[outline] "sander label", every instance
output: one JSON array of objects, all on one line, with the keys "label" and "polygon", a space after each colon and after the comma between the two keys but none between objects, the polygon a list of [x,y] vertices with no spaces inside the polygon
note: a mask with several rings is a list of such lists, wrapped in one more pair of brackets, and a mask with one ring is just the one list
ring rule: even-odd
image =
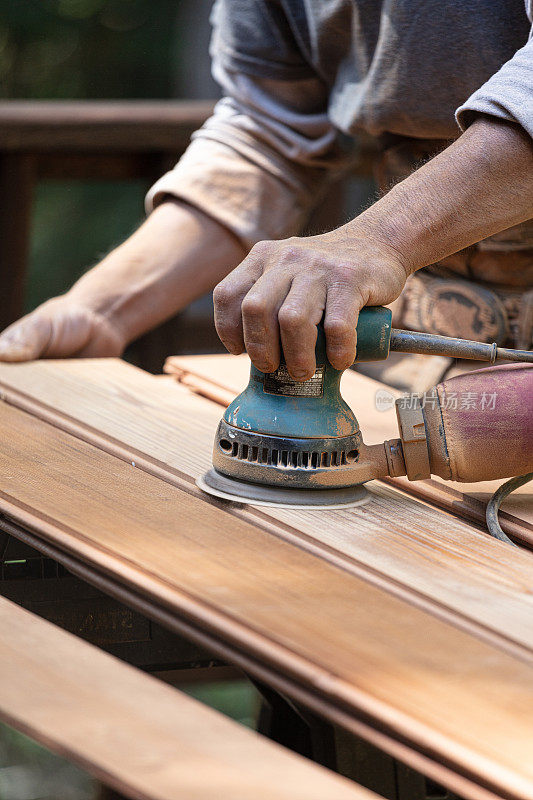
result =
[{"label": "sander label", "polygon": [[265,374],[264,378],[263,387],[265,393],[284,396],[295,397],[322,397],[323,391],[325,365],[318,365],[314,375],[306,381],[300,382],[293,380],[289,373],[285,363],[281,363],[275,372]]}]

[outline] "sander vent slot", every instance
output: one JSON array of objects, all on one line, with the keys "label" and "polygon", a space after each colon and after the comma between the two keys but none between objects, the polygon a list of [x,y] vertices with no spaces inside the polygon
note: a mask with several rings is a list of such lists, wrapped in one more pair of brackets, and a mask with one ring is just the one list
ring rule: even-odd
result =
[{"label": "sander vent slot", "polygon": [[220,448],[227,456],[240,461],[246,461],[275,467],[290,468],[300,468],[308,470],[315,470],[321,468],[333,468],[345,465],[356,460],[358,456],[358,451],[354,449],[348,451],[344,449],[340,450],[324,451],[289,450],[255,446],[235,441],[231,444],[223,438],[219,443]]}]

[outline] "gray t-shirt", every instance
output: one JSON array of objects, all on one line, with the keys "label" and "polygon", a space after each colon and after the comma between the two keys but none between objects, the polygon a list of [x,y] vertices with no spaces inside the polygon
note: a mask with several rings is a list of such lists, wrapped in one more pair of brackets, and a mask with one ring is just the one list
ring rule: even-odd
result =
[{"label": "gray t-shirt", "polygon": [[[213,54],[225,69],[259,77],[288,81],[318,76],[328,91],[328,117],[339,130],[352,134],[362,129],[372,134],[387,132],[417,137],[446,138],[457,134],[453,113],[459,107],[489,113],[520,122],[533,136],[533,42],[528,42],[531,26],[531,11],[522,0],[217,0],[214,10]],[[502,68],[500,73],[479,92],[480,87]]]},{"label": "gray t-shirt", "polygon": [[146,203],[148,211],[168,193],[199,207],[231,230],[249,247],[261,239],[275,239],[296,233],[331,181],[350,166],[351,142],[361,130],[374,135],[388,133],[425,138],[454,138],[480,112],[518,123],[533,137],[533,40],[530,36],[533,8],[532,0],[267,0],[216,0],[213,11],[212,69],[225,94],[209,121],[193,136],[193,142],[174,170],[163,176],[149,191]]}]

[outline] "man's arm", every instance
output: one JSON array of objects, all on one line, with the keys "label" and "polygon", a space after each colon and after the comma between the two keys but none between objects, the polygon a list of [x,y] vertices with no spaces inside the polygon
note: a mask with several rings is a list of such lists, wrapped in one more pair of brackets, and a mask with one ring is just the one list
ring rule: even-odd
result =
[{"label": "man's arm", "polygon": [[533,217],[533,140],[520,126],[487,116],[478,118],[455,142],[397,186],[355,222],[379,226],[389,242],[398,248],[410,272],[436,261],[486,237]]},{"label": "man's arm", "polygon": [[292,238],[279,242],[259,242],[240,266],[215,289],[215,320],[220,337],[230,351],[237,354],[246,348],[256,366],[263,371],[273,371],[279,363],[281,341],[289,370],[295,379],[308,379],[315,369],[314,348],[317,325],[324,316],[328,358],[340,370],[353,363],[356,349],[355,328],[359,311],[365,305],[387,304],[398,297],[410,273],[499,231],[533,217],[533,140],[519,125],[481,116],[449,147],[410,176],[354,220],[330,233],[306,238]]},{"label": "man's arm", "polygon": [[83,357],[120,355],[127,343],[169,317],[207,291],[241,261],[247,250],[231,232],[204,213],[184,203],[171,200],[158,206],[139,229],[125,242],[79,280],[67,294],[50,300],[6,330],[0,337],[0,361],[24,361],[42,357],[57,358],[71,356]]},{"label": "man's arm", "polygon": [[[0,360],[18,361],[42,357],[118,355],[128,342],[174,314],[213,286],[240,262],[258,240],[285,237],[298,230],[331,179],[345,169],[350,158],[339,145],[338,136],[327,117],[327,92],[320,80],[300,64],[291,66],[289,76],[277,62],[280,48],[272,45],[267,52],[274,56],[277,77],[242,74],[236,66],[216,62],[228,48],[215,46],[215,74],[226,94],[210,120],[194,136],[194,140],[176,167],[155,183],[147,197],[148,218],[138,231],[77,283],[66,295],[49,301],[0,335]],[[218,23],[223,27],[229,16],[240,25],[240,17],[227,8]],[[265,61],[265,74],[273,71]],[[255,19],[248,23],[255,31]]]}]

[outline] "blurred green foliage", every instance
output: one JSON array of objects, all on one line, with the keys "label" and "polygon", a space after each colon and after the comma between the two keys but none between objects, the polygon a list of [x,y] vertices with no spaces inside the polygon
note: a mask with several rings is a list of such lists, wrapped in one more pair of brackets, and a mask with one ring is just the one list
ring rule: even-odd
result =
[{"label": "blurred green foliage", "polygon": [[27,737],[0,723],[0,800],[94,800],[96,793],[96,785],[90,776],[68,762],[46,750]]},{"label": "blurred green foliage", "polygon": [[[171,98],[179,82],[180,56],[184,39],[194,33],[180,25],[180,15],[195,2],[205,7],[208,0],[53,0],[0,0],[0,97],[6,99],[124,99]],[[67,181],[40,183],[36,192],[26,303],[26,310],[30,310],[47,298],[66,291],[84,271],[129,234],[144,217],[143,199],[147,186],[140,181],[119,183]]]},{"label": "blurred green foliage", "polygon": [[143,198],[147,188],[142,181],[115,183],[103,181],[80,182],[64,181],[42,182],[36,189],[26,297],[26,310],[32,309],[48,298],[65,292],[77,278],[115,246],[125,239],[143,219]]},{"label": "blurred green foliage", "polygon": [[245,680],[207,683],[189,683],[179,687],[182,691],[246,726],[255,729],[260,706],[260,697],[253,684]]},{"label": "blurred green foliage", "polygon": [[110,98],[147,98],[171,96],[174,84],[174,68],[176,51],[179,47],[179,32],[175,23],[179,1],[173,0],[0,0],[0,96],[6,98],[87,99]]}]

